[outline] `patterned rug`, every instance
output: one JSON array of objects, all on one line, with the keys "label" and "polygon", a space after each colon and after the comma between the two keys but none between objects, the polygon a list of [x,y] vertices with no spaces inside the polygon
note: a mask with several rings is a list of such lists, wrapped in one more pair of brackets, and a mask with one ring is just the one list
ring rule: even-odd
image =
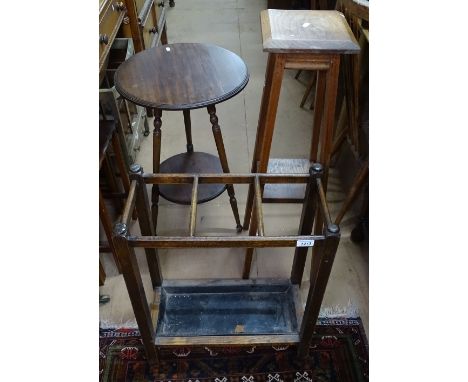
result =
[{"label": "patterned rug", "polygon": [[145,382],[149,381],[182,382],[341,382],[368,381],[368,347],[366,337],[360,319],[320,319],[315,335],[310,347],[308,357],[301,361],[297,359],[295,346],[234,347],[212,348],[204,347],[192,349],[188,348],[164,349],[160,352],[161,362],[159,370],[152,370],[145,359],[144,349],[137,329],[100,329],[100,371],[100,382],[120,381]]}]

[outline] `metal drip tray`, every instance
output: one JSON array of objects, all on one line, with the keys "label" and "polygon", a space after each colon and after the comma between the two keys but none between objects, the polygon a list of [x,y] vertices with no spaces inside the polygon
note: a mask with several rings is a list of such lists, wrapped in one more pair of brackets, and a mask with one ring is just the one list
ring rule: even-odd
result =
[{"label": "metal drip tray", "polygon": [[[174,341],[186,344],[191,342],[189,337],[217,336],[216,340],[211,338],[207,343],[217,342],[224,343],[221,337],[244,336],[290,336],[286,338],[282,338],[283,342],[294,342],[298,332],[297,301],[297,286],[293,286],[288,280],[230,280],[200,281],[193,285],[183,281],[164,283],[161,289],[159,312],[156,333],[156,344],[175,344]],[[250,338],[248,343],[256,343],[255,339]],[[199,337],[195,342],[204,342]]]}]

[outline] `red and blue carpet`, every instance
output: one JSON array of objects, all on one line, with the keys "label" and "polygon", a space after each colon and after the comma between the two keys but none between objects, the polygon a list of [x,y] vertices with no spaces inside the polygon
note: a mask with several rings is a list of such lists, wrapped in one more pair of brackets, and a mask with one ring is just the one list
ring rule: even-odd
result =
[{"label": "red and blue carpet", "polygon": [[292,346],[278,346],[241,348],[237,347],[211,348],[207,347],[197,348],[179,348],[175,351],[165,349],[161,351],[161,364],[158,370],[152,370],[146,361],[143,346],[137,329],[100,329],[100,382],[145,382],[149,381],[182,382],[343,382],[368,381],[368,345],[361,321],[357,319],[320,319],[314,338],[310,346],[308,357],[302,361],[296,358],[296,348]]}]

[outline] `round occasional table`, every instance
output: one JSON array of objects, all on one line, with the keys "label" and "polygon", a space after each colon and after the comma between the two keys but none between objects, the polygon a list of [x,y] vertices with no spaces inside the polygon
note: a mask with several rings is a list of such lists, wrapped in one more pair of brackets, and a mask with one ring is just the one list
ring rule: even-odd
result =
[{"label": "round occasional table", "polygon": [[[115,76],[115,88],[126,99],[138,105],[154,110],[153,151],[153,173],[230,173],[221,131],[216,114],[215,105],[229,99],[239,93],[248,83],[249,75],[246,65],[239,56],[219,46],[195,43],[177,43],[155,47],[138,53],[123,63],[118,69]],[[175,155],[160,163],[161,143],[162,110],[183,112],[187,145],[187,152]],[[190,109],[207,108],[219,157],[203,152],[195,152],[193,148]],[[170,201],[181,204],[190,204],[192,188],[190,184],[167,185],[154,185],[152,191],[152,212],[155,229],[157,224],[159,194]],[[217,197],[227,189],[238,232],[242,229],[233,185],[199,184],[197,203],[204,203]]]}]

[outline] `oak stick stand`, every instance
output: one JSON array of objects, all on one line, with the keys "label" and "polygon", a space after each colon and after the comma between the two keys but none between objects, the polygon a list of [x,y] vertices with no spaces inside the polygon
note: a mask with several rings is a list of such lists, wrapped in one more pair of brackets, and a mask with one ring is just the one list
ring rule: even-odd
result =
[{"label": "oak stick stand", "polygon": [[[286,344],[297,346],[299,357],[306,357],[340,238],[340,228],[332,223],[324,195],[321,179],[323,168],[320,164],[313,164],[307,174],[144,174],[140,165],[132,165],[130,175],[132,191],[127,200],[121,220],[114,227],[113,236],[123,275],[149,362],[157,368],[160,347],[185,348],[192,346],[241,346]],[[311,284],[304,310],[300,301],[298,286],[294,284],[292,279],[220,280],[163,280],[157,253],[158,248],[234,248],[299,247],[307,249],[312,246],[318,249],[311,270]],[[196,236],[197,190],[200,184],[250,184],[256,191],[254,220],[260,228],[258,236]],[[307,191],[299,231],[305,231],[304,226],[312,224],[316,214],[321,217],[321,232],[313,235],[265,236],[260,190],[267,184],[306,184]],[[191,184],[193,189],[188,232],[188,236],[168,237],[155,235],[146,184]],[[155,298],[151,310],[143,286],[140,270],[135,255],[135,248],[145,248]],[[129,231],[130,211],[136,205],[142,236],[131,235]],[[291,273],[303,272],[304,264],[295,262]]]}]

